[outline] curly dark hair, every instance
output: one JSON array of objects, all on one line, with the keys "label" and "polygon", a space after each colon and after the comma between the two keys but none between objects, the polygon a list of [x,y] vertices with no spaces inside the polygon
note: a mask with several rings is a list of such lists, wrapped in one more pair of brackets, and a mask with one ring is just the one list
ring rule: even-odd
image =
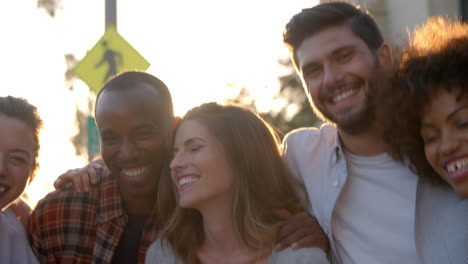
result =
[{"label": "curly dark hair", "polygon": [[28,102],[27,99],[10,96],[2,96],[0,99],[0,115],[4,115],[18,120],[22,122],[28,126],[32,130],[33,134],[34,146],[34,166],[36,169],[37,163],[37,159],[40,147],[39,140],[39,133],[42,126],[43,122],[40,116],[36,107]]},{"label": "curly dark hair", "polygon": [[421,115],[424,108],[430,104],[437,92],[443,90],[457,93],[458,97],[465,96],[468,91],[468,24],[440,17],[429,18],[423,26],[417,27],[411,35],[407,46],[403,48],[395,65],[395,73],[391,85],[382,89],[377,101],[377,116],[384,133],[384,138],[391,148],[391,153],[396,160],[403,161],[408,158],[411,163],[411,167],[415,173],[437,183],[443,182],[441,178],[430,165],[425,156],[423,140],[420,133],[421,125]]}]

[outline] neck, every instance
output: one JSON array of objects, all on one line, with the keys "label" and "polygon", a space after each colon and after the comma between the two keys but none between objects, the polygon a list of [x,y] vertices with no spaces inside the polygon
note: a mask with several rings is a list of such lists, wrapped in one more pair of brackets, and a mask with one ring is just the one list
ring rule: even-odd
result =
[{"label": "neck", "polygon": [[253,263],[252,261],[263,257],[258,251],[247,246],[241,239],[234,229],[234,225],[232,211],[232,207],[228,206],[218,206],[216,207],[212,207],[213,211],[206,208],[200,211],[203,216],[203,221],[205,238],[201,246],[197,252],[197,256],[201,263]]},{"label": "neck", "polygon": [[156,196],[152,194],[150,195],[142,195],[140,196],[132,195],[121,193],[122,195],[122,199],[125,210],[126,209],[127,213],[136,215],[145,216],[149,216],[151,213],[155,204],[156,200]]},{"label": "neck", "polygon": [[371,128],[357,135],[349,134],[342,130],[338,128],[338,132],[342,143],[347,151],[353,154],[361,156],[372,156],[380,154],[389,151],[389,147],[384,141],[379,130],[375,128]]},{"label": "neck", "polygon": [[232,251],[233,247],[238,248],[242,244],[239,240],[239,238],[236,234],[234,227],[232,211],[231,207],[227,206],[220,206],[211,210],[205,207],[201,212],[203,216],[203,222],[205,234],[205,240],[202,246],[210,247],[210,248],[228,252]]}]

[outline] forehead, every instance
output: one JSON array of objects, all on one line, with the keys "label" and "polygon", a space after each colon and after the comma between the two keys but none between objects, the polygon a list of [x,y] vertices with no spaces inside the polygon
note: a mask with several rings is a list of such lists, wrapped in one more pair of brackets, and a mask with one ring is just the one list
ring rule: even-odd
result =
[{"label": "forehead", "polygon": [[183,121],[179,127],[178,128],[175,137],[175,143],[178,144],[182,144],[187,140],[194,138],[196,138],[201,139],[206,141],[214,139],[212,135],[208,129],[199,121],[195,120],[186,120],[188,121]]},{"label": "forehead", "polygon": [[324,59],[338,49],[349,46],[368,49],[368,48],[364,41],[353,33],[349,25],[345,24],[340,24],[342,25],[333,26],[322,30],[305,39],[298,48],[296,52],[296,55],[299,67],[301,67],[311,62],[317,62]]},{"label": "forehead", "polygon": [[136,87],[131,89],[115,90],[104,91],[99,97],[96,106],[96,118],[98,125],[110,120],[120,119],[121,122],[129,122],[133,120],[144,119],[148,119],[156,121],[161,121],[170,115],[164,109],[162,96],[152,87],[148,84],[140,84]]},{"label": "forehead", "polygon": [[429,101],[423,106],[422,111],[423,115],[423,119],[428,118],[434,115],[439,114],[449,114],[451,110],[457,109],[461,106],[465,106],[468,105],[468,94],[464,93],[459,89],[454,89],[450,90],[450,91],[441,87],[436,87],[433,89],[436,89],[433,94],[431,94]]},{"label": "forehead", "polygon": [[20,150],[25,151],[29,153],[33,156],[34,148],[34,132],[23,122],[15,118],[10,117],[0,114],[0,147],[1,151],[16,150]]}]

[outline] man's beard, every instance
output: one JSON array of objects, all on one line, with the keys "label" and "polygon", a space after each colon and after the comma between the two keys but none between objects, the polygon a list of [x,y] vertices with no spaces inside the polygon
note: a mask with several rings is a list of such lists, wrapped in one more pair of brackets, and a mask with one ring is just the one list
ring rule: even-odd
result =
[{"label": "man's beard", "polygon": [[321,108],[312,103],[312,106],[315,113],[324,120],[327,120],[335,124],[339,129],[348,134],[353,135],[357,135],[367,131],[374,125],[376,119],[375,114],[375,105],[376,89],[379,89],[379,82],[386,82],[387,80],[384,76],[382,69],[376,60],[375,69],[370,80],[366,80],[361,79],[357,81],[362,82],[362,86],[365,86],[365,96],[364,101],[359,111],[350,115],[342,117],[337,117],[336,115],[332,114],[325,109],[321,109]]}]

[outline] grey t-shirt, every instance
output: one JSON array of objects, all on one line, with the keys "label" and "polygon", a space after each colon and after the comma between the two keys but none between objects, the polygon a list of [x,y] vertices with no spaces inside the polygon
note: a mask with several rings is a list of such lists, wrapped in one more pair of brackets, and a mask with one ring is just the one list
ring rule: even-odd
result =
[{"label": "grey t-shirt", "polygon": [[10,263],[33,264],[37,264],[39,263],[33,253],[28,243],[26,233],[21,223],[17,219],[13,212],[9,209],[5,209],[7,210],[0,212],[0,263]]},{"label": "grey t-shirt", "polygon": [[[330,264],[325,253],[321,248],[316,247],[299,249],[295,250],[289,247],[278,252],[273,250],[267,261],[268,264]],[[172,264],[184,264],[174,254],[170,245],[165,239],[162,244],[160,238],[150,245],[145,258],[145,264],[153,264],[157,263]]]}]

